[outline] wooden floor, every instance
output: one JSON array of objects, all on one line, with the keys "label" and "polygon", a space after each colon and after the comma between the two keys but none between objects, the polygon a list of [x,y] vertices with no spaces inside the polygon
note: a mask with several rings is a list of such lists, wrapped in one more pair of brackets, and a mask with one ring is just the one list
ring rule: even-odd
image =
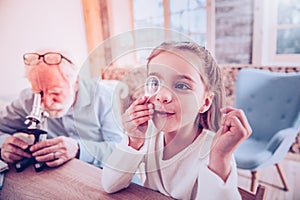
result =
[{"label": "wooden floor", "polygon": [[[264,185],[267,189],[266,200],[300,200],[300,155],[288,154],[284,160],[279,163],[286,177],[289,187],[289,191],[284,191],[281,180],[278,174],[275,166],[271,166],[260,169],[258,171],[259,184]],[[239,179],[238,180],[238,185],[243,188],[250,190],[250,183],[251,183],[250,179],[251,175],[250,171],[242,170],[238,170]]]}]

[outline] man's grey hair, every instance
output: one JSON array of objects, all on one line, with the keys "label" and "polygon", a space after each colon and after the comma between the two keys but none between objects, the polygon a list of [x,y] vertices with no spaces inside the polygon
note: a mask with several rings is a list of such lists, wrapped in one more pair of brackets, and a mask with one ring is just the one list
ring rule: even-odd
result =
[{"label": "man's grey hair", "polygon": [[[58,69],[63,77],[69,82],[72,84],[76,82],[78,78],[80,68],[79,67],[76,63],[75,59],[69,53],[65,51],[56,50],[52,49],[42,49],[35,51],[31,51],[39,54],[43,54],[47,52],[57,52],[61,54],[67,58],[72,61],[72,63],[64,64],[63,65],[64,61],[60,64]],[[33,66],[25,66],[25,77],[29,80],[32,73],[40,66],[36,65],[31,65]],[[57,67],[55,66],[54,66],[52,67]]]}]

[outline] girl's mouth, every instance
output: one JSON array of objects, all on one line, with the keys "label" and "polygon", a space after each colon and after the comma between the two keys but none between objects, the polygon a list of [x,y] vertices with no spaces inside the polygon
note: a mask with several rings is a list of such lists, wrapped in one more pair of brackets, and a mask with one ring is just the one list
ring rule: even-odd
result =
[{"label": "girl's mouth", "polygon": [[176,114],[174,112],[170,112],[157,110],[156,109],[155,113],[157,117],[164,118],[168,118]]}]

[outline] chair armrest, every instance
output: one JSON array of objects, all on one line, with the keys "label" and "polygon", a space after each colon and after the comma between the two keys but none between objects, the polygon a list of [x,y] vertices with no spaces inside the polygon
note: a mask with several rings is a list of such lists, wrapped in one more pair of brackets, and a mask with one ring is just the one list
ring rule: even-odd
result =
[{"label": "chair armrest", "polygon": [[298,133],[300,130],[300,112],[299,110],[298,116],[295,121],[293,127],[295,127],[297,130]]},{"label": "chair armrest", "polygon": [[284,129],[277,132],[268,143],[267,145],[267,149],[271,152],[272,152],[273,156],[282,158],[285,156],[293,142],[294,142],[298,132],[297,129],[293,128],[286,128],[288,129]]},{"label": "chair armrest", "polygon": [[264,200],[266,197],[267,188],[264,186],[260,184],[259,184],[257,188],[256,193],[251,192],[251,191],[246,190],[240,187],[238,187],[239,192],[242,198],[242,200]]}]

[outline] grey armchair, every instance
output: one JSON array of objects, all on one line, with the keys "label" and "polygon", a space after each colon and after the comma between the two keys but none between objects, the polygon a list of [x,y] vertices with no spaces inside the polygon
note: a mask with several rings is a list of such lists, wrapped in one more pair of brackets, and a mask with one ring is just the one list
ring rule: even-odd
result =
[{"label": "grey armchair", "polygon": [[272,72],[256,69],[242,69],[239,73],[237,79],[236,86],[235,107],[242,109],[245,113],[253,131],[252,135],[240,145],[234,153],[238,168],[251,171],[252,177],[251,186],[250,190],[254,192],[257,184],[257,169],[271,165],[275,165],[284,186],[284,190],[288,190],[288,185],[282,170],[278,164],[286,155],[290,147],[294,142],[300,127],[300,73],[282,73]]}]

